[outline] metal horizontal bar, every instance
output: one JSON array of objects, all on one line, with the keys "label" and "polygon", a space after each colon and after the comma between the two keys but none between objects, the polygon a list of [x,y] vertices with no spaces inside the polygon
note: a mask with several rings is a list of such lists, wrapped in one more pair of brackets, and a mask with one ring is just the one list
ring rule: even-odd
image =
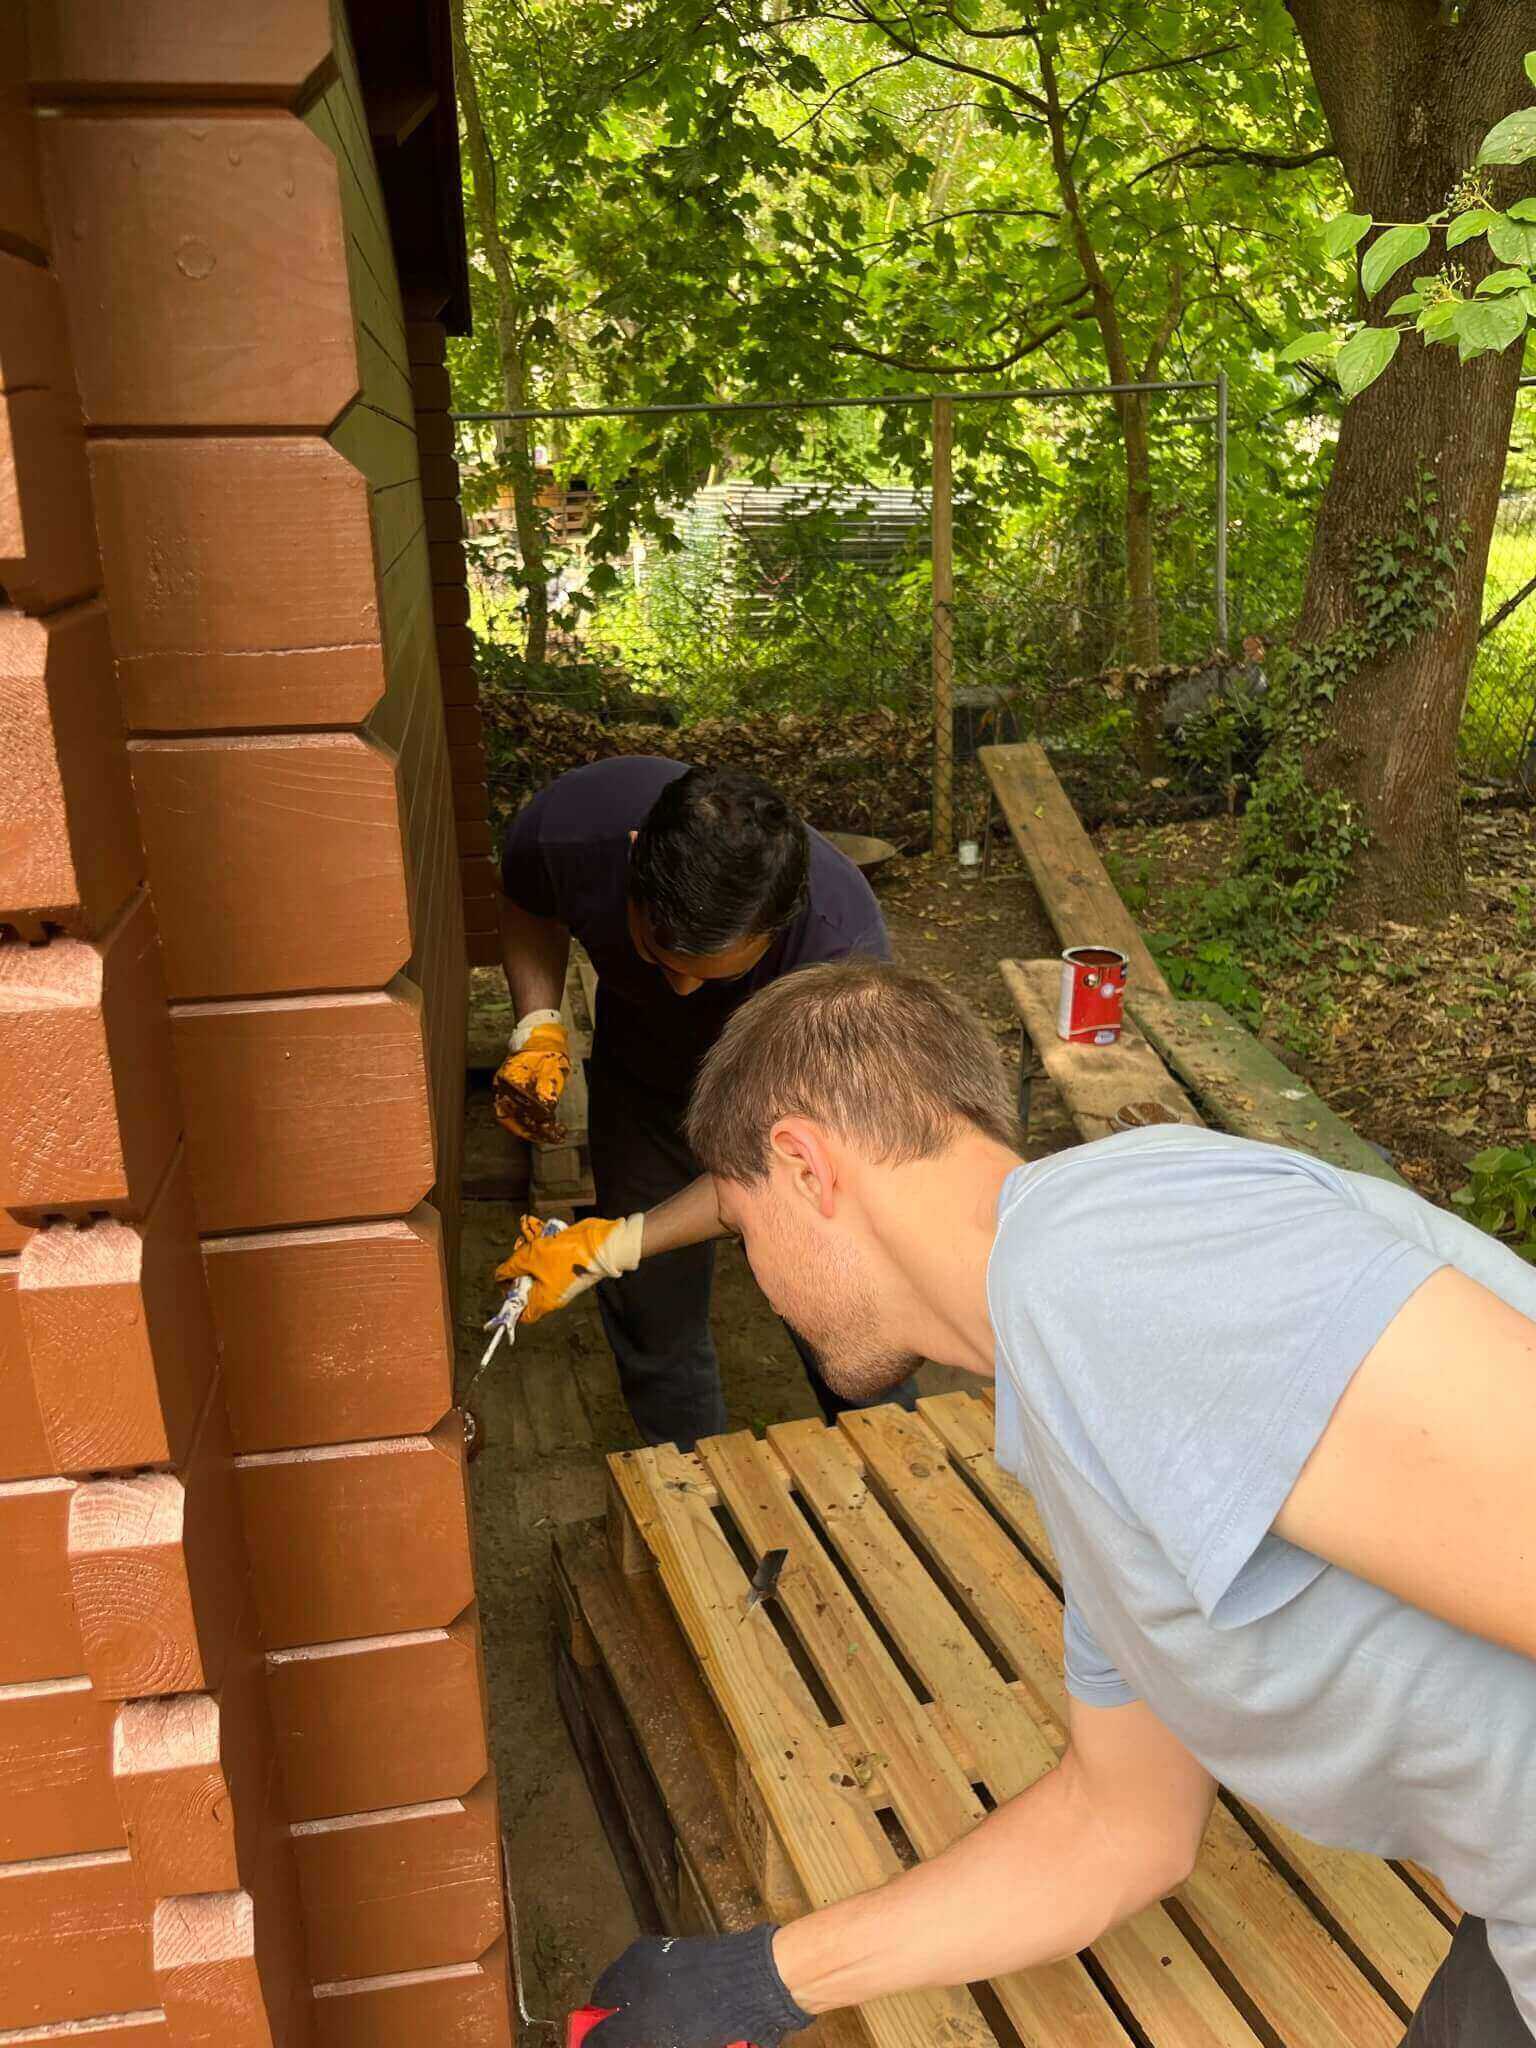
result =
[{"label": "metal horizontal bar", "polygon": [[940,391],[796,400],[668,403],[638,406],[600,406],[455,413],[450,416],[457,422],[499,422],[700,415],[730,415],[785,411],[813,411],[859,407],[877,408],[931,404],[936,398],[962,404],[1010,400],[1032,402],[1159,393],[1173,393],[1216,390],[1215,379],[1118,383],[1073,387],[1013,387],[974,391]]}]

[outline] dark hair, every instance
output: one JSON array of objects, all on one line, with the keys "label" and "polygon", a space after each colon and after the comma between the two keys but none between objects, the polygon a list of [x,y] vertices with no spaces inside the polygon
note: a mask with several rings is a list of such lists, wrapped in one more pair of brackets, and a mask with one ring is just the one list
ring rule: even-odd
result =
[{"label": "dark hair", "polygon": [[934,1157],[968,1128],[1017,1150],[1017,1118],[1002,1058],[990,1031],[956,995],[917,971],[865,958],[808,966],[770,983],[736,1011],[706,1056],[694,1086],[686,1121],[688,1141],[705,1172],[748,1185],[769,1171],[769,1135],[780,1117],[799,1114],[859,1145],[873,1162],[896,1164]]},{"label": "dark hair", "polygon": [[806,905],[809,852],[808,831],[777,790],[751,772],[729,767],[692,768],[666,786],[639,827],[627,872],[630,898],[644,911],[657,943],[671,953],[697,957],[722,952],[752,937],[775,932],[789,924]]}]

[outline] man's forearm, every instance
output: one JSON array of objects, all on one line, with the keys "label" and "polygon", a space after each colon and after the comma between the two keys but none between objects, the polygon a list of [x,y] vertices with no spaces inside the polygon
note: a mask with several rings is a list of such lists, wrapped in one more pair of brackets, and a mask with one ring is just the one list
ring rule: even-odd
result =
[{"label": "man's forearm", "polygon": [[950,1849],[879,1888],[781,1927],[774,1941],[774,1959],[790,1994],[806,2011],[817,2013],[898,1992],[978,1981],[1074,1954],[1116,1923],[1159,1897],[1182,1877],[1176,1847],[1103,1825],[1070,1759],[990,1816]]},{"label": "man's forearm", "polygon": [[531,915],[502,894],[498,899],[501,952],[515,1019],[540,1009],[560,1010],[563,998],[570,946],[570,930],[556,921]]},{"label": "man's forearm", "polygon": [[646,1213],[643,1227],[641,1257],[646,1258],[725,1235],[725,1228],[720,1221],[713,1183],[709,1175],[702,1175],[676,1194]]}]

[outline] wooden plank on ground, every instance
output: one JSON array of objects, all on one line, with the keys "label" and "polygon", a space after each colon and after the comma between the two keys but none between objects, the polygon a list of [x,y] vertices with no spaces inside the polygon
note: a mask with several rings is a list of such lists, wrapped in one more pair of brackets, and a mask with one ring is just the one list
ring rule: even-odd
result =
[{"label": "wooden plank on ground", "polygon": [[[1319,1845],[1257,1809],[1239,1804],[1237,1808],[1274,1854],[1333,1917],[1353,1944],[1410,2009],[1416,2005],[1448,1948],[1446,1929],[1388,1864],[1362,1853]],[[1059,1584],[1058,1565],[1034,1500],[1017,1479],[998,1464],[993,1453],[993,1418],[973,1396],[959,1393],[921,1399],[920,1412],[977,1491],[1045,1573]]]},{"label": "wooden plank on ground", "polygon": [[[873,1760],[907,1837],[924,1860],[938,1855],[981,1821],[985,1810],[932,1719],[918,1701],[843,1578],[787,1493],[783,1469],[771,1449],[746,1434],[705,1439],[699,1452],[735,1522],[756,1557],[779,1547],[788,1552],[776,1598],[870,1765]],[[1026,2041],[1063,2039],[1123,2048],[1124,2032],[1078,1959],[1071,1958],[1044,1967],[997,1977],[992,1985],[1005,2011]],[[1229,2035],[1202,2038],[1252,2042],[1246,2027]],[[773,1625],[765,1613],[758,1626]]]},{"label": "wooden plank on ground", "polygon": [[1121,1112],[1146,1104],[1168,1113],[1166,1118],[1143,1114],[1139,1121],[1201,1121],[1193,1105],[1133,1023],[1128,1021],[1118,1042],[1108,1047],[1062,1040],[1057,1034],[1057,1005],[1061,968],[1058,962],[1009,960],[999,962],[999,969],[1045,1072],[1058,1088],[1083,1139],[1106,1136]]},{"label": "wooden plank on ground", "polygon": [[[619,1454],[609,1462],[624,1504],[655,1556],[673,1609],[705,1673],[791,1866],[812,1907],[854,1895],[882,1882],[899,1868],[896,1852],[845,1766],[843,1757],[776,1633],[770,1628],[740,1628],[748,1583],[686,1461],[666,1447]],[[937,2037],[957,2048],[995,2048],[992,2037],[968,1991],[901,1994],[864,2007],[862,2020],[876,2048],[929,2048]]]},{"label": "wooden plank on ground", "polygon": [[1131,988],[1168,993],[1167,984],[1038,742],[981,746],[978,756],[1063,947],[1101,945],[1115,948],[1127,955]]},{"label": "wooden plank on ground", "polygon": [[1389,1163],[1244,1027],[1215,1003],[1146,996],[1132,989],[1130,1011],[1156,1051],[1203,1108],[1210,1122],[1234,1134],[1308,1152],[1339,1167],[1405,1185]]}]

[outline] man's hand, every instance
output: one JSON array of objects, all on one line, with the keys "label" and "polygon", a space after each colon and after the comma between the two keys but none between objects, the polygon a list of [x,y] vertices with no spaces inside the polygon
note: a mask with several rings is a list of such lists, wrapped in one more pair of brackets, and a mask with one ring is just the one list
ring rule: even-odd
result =
[{"label": "man's hand", "polygon": [[603,1278],[615,1279],[639,1266],[644,1216],[640,1211],[622,1220],[591,1218],[556,1234],[541,1235],[543,1226],[539,1217],[523,1216],[518,1241],[511,1255],[496,1269],[495,1278],[507,1286],[527,1276],[533,1283],[521,1321],[531,1325],[550,1312],[565,1306]]},{"label": "man's hand", "polygon": [[559,1142],[565,1133],[555,1111],[572,1069],[567,1037],[557,1010],[532,1011],[518,1022],[507,1057],[493,1079],[493,1107],[498,1120],[512,1135],[534,1142]]},{"label": "man's hand", "polygon": [[774,1926],[765,1924],[741,1933],[722,1936],[637,1940],[599,1977],[591,2003],[617,2009],[586,2036],[590,2048],[731,2048],[731,2044],[748,2041],[755,2048],[778,2048],[784,2037],[811,2024],[811,2019],[787,1992],[773,1960]]}]

